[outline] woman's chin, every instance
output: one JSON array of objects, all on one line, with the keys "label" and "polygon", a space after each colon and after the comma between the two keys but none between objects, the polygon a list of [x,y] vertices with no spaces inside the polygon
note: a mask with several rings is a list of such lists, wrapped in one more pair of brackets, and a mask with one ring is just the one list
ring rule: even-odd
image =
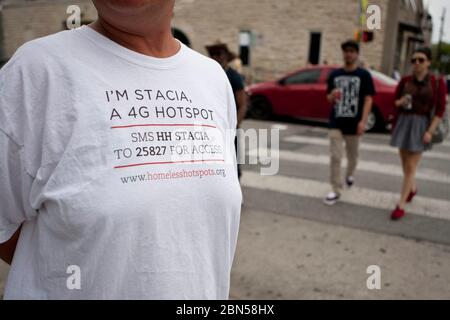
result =
[{"label": "woman's chin", "polygon": [[106,0],[107,4],[111,9],[112,7],[115,11],[128,12],[134,10],[139,9],[152,4],[159,1],[151,0]]},{"label": "woman's chin", "polygon": [[128,7],[132,7],[141,6],[152,2],[154,1],[144,0],[108,0],[108,2],[112,5],[117,6]]}]

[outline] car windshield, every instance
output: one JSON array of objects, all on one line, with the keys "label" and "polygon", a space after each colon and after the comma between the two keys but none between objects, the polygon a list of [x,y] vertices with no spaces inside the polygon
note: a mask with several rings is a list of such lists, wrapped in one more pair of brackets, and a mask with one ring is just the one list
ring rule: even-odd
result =
[{"label": "car windshield", "polygon": [[395,79],[391,78],[384,74],[380,72],[374,70],[370,70],[371,76],[386,84],[391,85],[397,85],[398,83]]}]

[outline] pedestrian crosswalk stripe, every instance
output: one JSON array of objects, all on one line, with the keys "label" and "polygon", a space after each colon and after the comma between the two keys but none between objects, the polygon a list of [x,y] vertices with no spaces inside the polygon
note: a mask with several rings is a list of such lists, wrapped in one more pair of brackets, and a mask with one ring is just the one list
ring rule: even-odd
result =
[{"label": "pedestrian crosswalk stripe", "polygon": [[[287,142],[303,144],[317,145],[324,146],[328,146],[329,142],[328,138],[323,138],[300,136],[290,136],[283,139],[283,141]],[[386,145],[367,143],[362,142],[360,145],[360,150],[371,151],[386,152],[396,154],[398,154],[398,149],[390,146],[386,144]],[[424,152],[424,157],[429,159],[450,160],[450,153],[439,152],[435,151]]]},{"label": "pedestrian crosswalk stripe", "polygon": [[[366,133],[365,137],[375,138],[378,140],[382,140],[386,142],[386,144],[389,144],[391,137],[389,134],[379,133]],[[315,133],[327,134],[329,132],[329,128],[325,127],[312,127],[307,131]],[[437,145],[440,146],[450,147],[450,136],[448,136],[447,139],[441,143]]]},{"label": "pedestrian crosswalk stripe", "polygon": [[[249,171],[245,171],[241,180],[242,186],[262,190],[277,192],[297,196],[323,199],[330,190],[330,185],[327,183],[307,179],[287,177],[279,175],[275,176],[263,176],[257,173]],[[349,204],[368,207],[385,210],[388,213],[393,210],[399,198],[399,194],[357,187],[356,186],[351,189],[343,193],[340,201]],[[443,200],[430,198],[426,197],[416,196],[413,203],[409,205],[406,210],[408,213],[435,218],[450,220],[450,202]],[[300,205],[298,210],[303,210]]]},{"label": "pedestrian crosswalk stripe", "polygon": [[280,124],[276,123],[278,124],[274,124],[270,127],[273,129],[283,130],[287,130],[288,128],[288,126],[286,125]]},{"label": "pedestrian crosswalk stripe", "polygon": [[[277,153],[271,155],[281,160],[321,165],[329,165],[330,159],[328,155],[315,155],[289,151],[281,150]],[[392,176],[401,177],[404,175],[400,165],[395,165],[370,161],[365,161],[359,160],[358,165],[358,170],[374,173]],[[426,181],[450,184],[450,175],[433,169],[419,167],[416,178],[421,180]],[[269,150],[262,148],[258,150],[256,149],[250,150],[248,153],[251,159],[257,159],[259,155],[269,155],[271,154]],[[341,166],[345,166],[344,160]]]}]

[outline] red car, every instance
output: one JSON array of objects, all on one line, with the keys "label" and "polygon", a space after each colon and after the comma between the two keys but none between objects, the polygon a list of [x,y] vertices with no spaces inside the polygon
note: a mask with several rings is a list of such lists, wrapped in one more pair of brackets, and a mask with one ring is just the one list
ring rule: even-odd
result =
[{"label": "red car", "polygon": [[[285,116],[323,122],[328,122],[332,106],[326,99],[327,80],[330,73],[339,67],[335,66],[316,66],[298,70],[283,77],[277,81],[260,83],[252,85],[247,88],[247,92],[250,98],[250,105],[249,112],[251,117],[257,119],[267,119],[273,116]],[[377,71],[370,70],[374,83],[377,94],[374,98],[374,103],[372,112],[367,122],[367,130],[385,130],[393,118],[394,108],[394,98],[397,81]]]}]

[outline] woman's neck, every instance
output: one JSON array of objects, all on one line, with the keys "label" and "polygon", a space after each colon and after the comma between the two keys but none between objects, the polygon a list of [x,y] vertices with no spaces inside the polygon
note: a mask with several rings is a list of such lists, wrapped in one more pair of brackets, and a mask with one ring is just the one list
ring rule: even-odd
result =
[{"label": "woman's neck", "polygon": [[133,51],[146,55],[159,58],[166,58],[174,55],[180,50],[180,44],[173,36],[171,32],[170,27],[166,28],[162,27],[151,29],[143,35],[127,32],[109,23],[100,17],[97,21],[88,26],[115,42]]},{"label": "woman's neck", "polygon": [[419,81],[423,81],[427,76],[428,74],[428,70],[427,70],[423,72],[419,72],[414,74],[415,78]]}]

